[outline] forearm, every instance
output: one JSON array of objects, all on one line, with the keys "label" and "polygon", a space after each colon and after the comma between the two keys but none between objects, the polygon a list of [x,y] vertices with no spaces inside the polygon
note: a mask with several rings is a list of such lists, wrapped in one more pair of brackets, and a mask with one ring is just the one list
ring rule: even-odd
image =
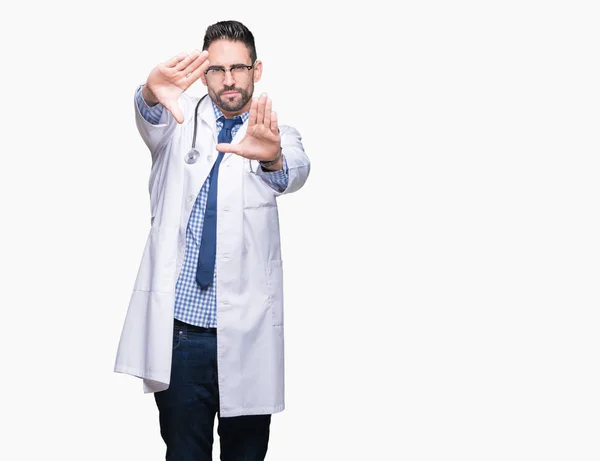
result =
[{"label": "forearm", "polygon": [[272,175],[285,171],[286,173],[286,188],[277,192],[287,194],[296,191],[303,186],[310,172],[310,162],[304,150],[301,140],[300,133],[294,128],[287,126],[285,127],[281,126],[281,140],[282,152],[284,159],[284,168],[278,172],[263,173],[265,174]]},{"label": "forearm", "polygon": [[264,182],[277,192],[281,193],[287,188],[289,179],[287,163],[283,154],[279,159],[280,167],[275,169],[276,164],[268,169],[261,166],[258,172],[258,176],[262,178]]},{"label": "forearm", "polygon": [[143,85],[139,85],[136,90],[134,100],[136,124],[139,132],[152,154],[153,161],[157,154],[157,149],[165,138],[173,133],[176,122],[170,117],[162,104],[157,104],[151,107],[148,106],[142,95],[142,91]]},{"label": "forearm", "polygon": [[143,96],[143,90],[146,86],[140,85],[136,91],[135,97],[138,110],[140,114],[145,120],[153,125],[157,125],[160,121],[162,116],[164,107],[160,104],[156,104],[150,107]]}]

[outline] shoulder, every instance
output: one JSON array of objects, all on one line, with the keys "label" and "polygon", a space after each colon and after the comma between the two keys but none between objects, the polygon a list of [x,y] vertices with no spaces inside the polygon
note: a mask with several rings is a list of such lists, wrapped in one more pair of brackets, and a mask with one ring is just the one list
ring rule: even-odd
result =
[{"label": "shoulder", "polygon": [[296,138],[301,139],[301,137],[300,133],[296,128],[289,125],[279,125],[279,131],[281,136],[284,137],[292,137]]}]

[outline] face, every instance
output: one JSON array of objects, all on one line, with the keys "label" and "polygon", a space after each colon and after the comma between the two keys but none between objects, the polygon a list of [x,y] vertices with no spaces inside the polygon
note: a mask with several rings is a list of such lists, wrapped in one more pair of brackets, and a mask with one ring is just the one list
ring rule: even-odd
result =
[{"label": "face", "polygon": [[244,112],[250,108],[255,82],[259,81],[262,73],[262,64],[258,59],[253,69],[247,70],[241,66],[252,66],[252,64],[248,49],[242,41],[216,40],[208,48],[210,65],[209,69],[219,68],[232,69],[231,71],[211,71],[201,77],[203,82],[207,87],[209,96],[225,115],[230,116],[236,115]]}]

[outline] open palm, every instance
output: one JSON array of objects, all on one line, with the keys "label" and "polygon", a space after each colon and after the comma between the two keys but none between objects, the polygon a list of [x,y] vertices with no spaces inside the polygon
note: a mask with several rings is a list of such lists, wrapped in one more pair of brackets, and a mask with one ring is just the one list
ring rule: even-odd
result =
[{"label": "open palm", "polygon": [[146,85],[156,100],[164,106],[173,116],[178,123],[183,123],[183,114],[177,102],[182,93],[188,89],[194,82],[198,80],[209,64],[208,57],[208,51],[201,51],[196,50],[190,54],[185,53],[181,53],[165,62],[158,65],[150,72],[147,80]]},{"label": "open palm", "polygon": [[279,154],[281,139],[278,128],[277,115],[272,109],[272,101],[264,94],[259,98],[254,98],[251,104],[250,113],[248,121],[248,127],[244,138],[238,144],[220,143],[215,146],[219,152],[232,152],[249,159],[268,161],[272,160]]}]

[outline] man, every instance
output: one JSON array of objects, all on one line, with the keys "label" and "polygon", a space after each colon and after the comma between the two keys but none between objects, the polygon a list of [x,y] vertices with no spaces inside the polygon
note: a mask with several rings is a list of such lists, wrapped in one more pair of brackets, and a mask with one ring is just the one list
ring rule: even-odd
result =
[{"label": "man", "polygon": [[[217,415],[222,460],[263,460],[266,455],[271,414],[284,410],[283,276],[276,197],[302,188],[311,169],[297,130],[279,124],[270,99],[265,94],[253,99],[254,84],[261,79],[262,62],[257,59],[253,35],[242,23],[227,20],[207,27],[202,52],[182,53],[155,67],[135,94],[136,124],[153,157],[150,179],[151,228],[133,290],[118,349],[115,371],[143,378],[144,392],[154,392],[167,460],[211,460],[214,420]],[[208,97],[199,100],[183,92],[199,78],[207,88]]]}]

